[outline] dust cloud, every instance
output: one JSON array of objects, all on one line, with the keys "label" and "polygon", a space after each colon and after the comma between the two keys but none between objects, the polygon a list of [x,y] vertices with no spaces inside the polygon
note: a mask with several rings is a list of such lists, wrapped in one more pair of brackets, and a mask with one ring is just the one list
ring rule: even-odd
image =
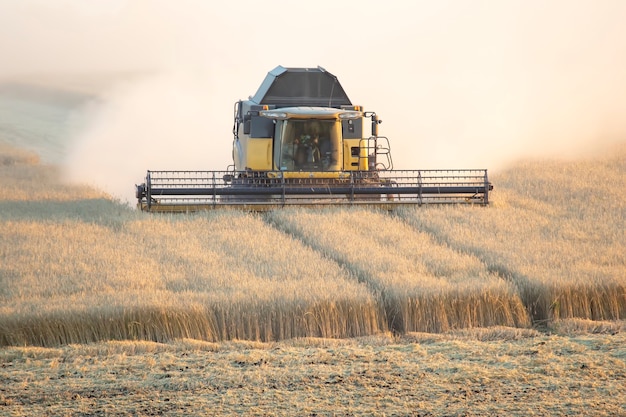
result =
[{"label": "dust cloud", "polygon": [[228,134],[228,121],[232,116],[230,104],[223,109],[218,107],[212,100],[214,90],[201,77],[195,78],[188,74],[171,73],[157,74],[126,83],[121,83],[102,94],[100,99],[83,111],[83,115],[88,121],[74,142],[67,156],[65,167],[68,178],[74,181],[82,181],[102,189],[124,201],[132,201],[134,193],[133,184],[142,183],[147,170],[225,170],[229,162],[233,139]]},{"label": "dust cloud", "polygon": [[108,78],[109,82],[98,84],[97,97],[80,110],[85,126],[70,139],[64,166],[69,179],[93,184],[124,200],[132,200],[133,184],[141,182],[147,169],[224,169],[231,161],[233,103],[254,94],[267,72],[276,66],[322,66],[337,76],[354,103],[377,112],[383,121],[379,133],[390,137],[395,168],[474,168],[504,169],[515,160],[529,157],[576,158],[626,139],[626,28],[622,23],[626,13],[626,3],[616,0],[499,1],[390,2],[360,1],[267,4],[245,0],[217,6],[198,0],[174,2],[152,0],[85,2],[78,0],[0,0],[0,56],[4,56],[0,80],[59,78],[74,86],[84,79]]}]

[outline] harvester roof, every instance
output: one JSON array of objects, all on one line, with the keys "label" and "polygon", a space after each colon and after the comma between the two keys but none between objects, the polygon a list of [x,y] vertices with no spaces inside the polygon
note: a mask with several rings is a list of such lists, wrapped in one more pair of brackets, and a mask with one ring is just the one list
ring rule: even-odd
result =
[{"label": "harvester roof", "polygon": [[276,107],[301,106],[338,107],[352,104],[338,80],[337,77],[320,67],[314,68],[287,68],[279,66],[269,72],[256,93],[250,100],[258,104],[276,105]]}]

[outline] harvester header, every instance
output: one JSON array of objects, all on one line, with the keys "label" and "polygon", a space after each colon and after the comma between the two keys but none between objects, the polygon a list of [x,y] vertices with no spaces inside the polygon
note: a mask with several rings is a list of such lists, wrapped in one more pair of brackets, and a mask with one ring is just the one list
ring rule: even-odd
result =
[{"label": "harvester header", "polygon": [[401,205],[416,205],[438,203],[465,203],[486,205],[491,187],[485,169],[425,170],[394,171],[388,137],[378,135],[379,118],[377,114],[352,103],[336,77],[322,68],[287,68],[279,66],[268,73],[255,95],[235,103],[234,109],[232,165],[224,171],[147,171],[146,182],[135,187],[140,210],[163,212],[181,212],[223,208],[236,208],[252,210],[265,210],[288,206],[363,205],[391,208]]}]

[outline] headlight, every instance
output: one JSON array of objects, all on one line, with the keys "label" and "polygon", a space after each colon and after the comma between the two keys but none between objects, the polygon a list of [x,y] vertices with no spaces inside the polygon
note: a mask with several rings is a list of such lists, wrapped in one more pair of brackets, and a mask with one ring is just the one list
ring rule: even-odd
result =
[{"label": "headlight", "polygon": [[279,111],[268,110],[266,111],[261,111],[260,114],[261,116],[266,117],[272,119],[276,119],[283,120],[287,118],[287,114],[288,113]]},{"label": "headlight", "polygon": [[344,111],[346,112],[339,113],[338,118],[344,120],[351,120],[358,119],[362,117],[362,112],[356,111]]}]

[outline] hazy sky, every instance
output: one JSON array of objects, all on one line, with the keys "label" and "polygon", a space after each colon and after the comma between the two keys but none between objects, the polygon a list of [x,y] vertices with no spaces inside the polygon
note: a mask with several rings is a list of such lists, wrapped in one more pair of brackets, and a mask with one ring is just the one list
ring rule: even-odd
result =
[{"label": "hazy sky", "polygon": [[[626,140],[626,9],[626,1],[610,0],[386,1],[321,0],[309,2],[282,1],[264,2],[244,0],[233,2],[134,0],[0,0],[0,79],[55,74],[97,74],[115,71],[138,71],[147,75],[114,86],[105,93],[103,102],[90,108],[88,128],[73,138],[67,166],[77,175],[95,182],[116,181],[114,188],[140,181],[146,169],[224,169],[230,162],[233,102],[253,95],[268,71],[277,66],[322,66],[337,76],[353,102],[378,113],[383,121],[380,132],[391,139],[395,168],[474,167],[502,170],[515,159],[531,156],[572,156],[595,149],[595,143]],[[113,180],[106,174],[115,165],[119,178]]]}]

